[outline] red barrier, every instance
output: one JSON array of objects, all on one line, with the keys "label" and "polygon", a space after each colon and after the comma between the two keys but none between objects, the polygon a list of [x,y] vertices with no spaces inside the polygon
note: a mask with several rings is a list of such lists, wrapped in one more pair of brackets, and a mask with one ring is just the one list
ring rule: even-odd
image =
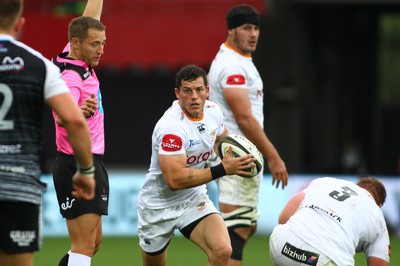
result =
[{"label": "red barrier", "polygon": [[[225,39],[226,28],[224,19],[226,12],[231,6],[243,3],[243,1],[230,0],[119,0],[105,1],[102,20],[107,26],[107,42],[104,55],[101,60],[101,65],[112,65],[120,68],[134,64],[149,68],[159,65],[164,65],[175,68],[183,64],[192,63],[205,67],[209,66],[220,45]],[[32,6],[27,6],[24,15],[27,21],[21,40],[39,51],[49,58],[60,52],[67,42],[67,27],[72,16],[59,17],[49,12],[54,9],[57,1],[53,0],[50,4],[48,0],[45,6],[41,5],[39,1],[35,1],[36,9]],[[263,11],[262,0],[244,1]]]}]

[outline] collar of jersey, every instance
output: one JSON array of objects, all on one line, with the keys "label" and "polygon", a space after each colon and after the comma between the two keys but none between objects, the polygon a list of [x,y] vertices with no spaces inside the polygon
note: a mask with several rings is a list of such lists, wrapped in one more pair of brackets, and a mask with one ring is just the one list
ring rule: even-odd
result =
[{"label": "collar of jersey", "polygon": [[68,58],[68,56],[67,58],[68,52],[65,52],[61,54],[60,53],[59,58],[60,58],[64,61],[61,62],[65,62],[70,63],[74,65],[81,66],[87,69],[89,68],[89,66],[84,60]]},{"label": "collar of jersey", "polygon": [[181,107],[181,109],[187,118],[191,121],[196,121],[194,122],[201,121],[204,117],[204,110],[203,112],[201,116],[202,117],[196,118],[191,117],[189,113]]},{"label": "collar of jersey", "polygon": [[0,40],[13,40],[16,39],[11,36],[12,35],[7,34],[0,34]]}]

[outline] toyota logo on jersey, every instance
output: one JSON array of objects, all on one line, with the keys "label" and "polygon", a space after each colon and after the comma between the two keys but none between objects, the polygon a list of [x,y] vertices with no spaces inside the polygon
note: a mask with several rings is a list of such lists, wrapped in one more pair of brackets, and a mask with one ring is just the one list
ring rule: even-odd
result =
[{"label": "toyota logo on jersey", "polygon": [[163,150],[166,151],[172,152],[173,151],[179,151],[182,147],[182,139],[178,136],[171,134],[167,134],[163,137],[162,141],[162,145],[161,145]]},{"label": "toyota logo on jersey", "polygon": [[232,75],[228,77],[227,82],[228,85],[241,85],[245,84],[246,81],[244,76],[239,74],[234,74],[236,75]]}]

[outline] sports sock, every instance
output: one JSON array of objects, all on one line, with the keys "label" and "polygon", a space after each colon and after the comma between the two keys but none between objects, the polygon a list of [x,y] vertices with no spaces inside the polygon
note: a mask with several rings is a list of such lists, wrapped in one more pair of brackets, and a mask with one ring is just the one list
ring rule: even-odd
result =
[{"label": "sports sock", "polygon": [[68,266],[69,255],[70,251],[68,251],[67,254],[64,255],[60,261],[58,265],[59,266]]},{"label": "sports sock", "polygon": [[82,254],[71,252],[70,252],[69,256],[68,265],[66,266],[90,266],[91,264],[91,257]]}]

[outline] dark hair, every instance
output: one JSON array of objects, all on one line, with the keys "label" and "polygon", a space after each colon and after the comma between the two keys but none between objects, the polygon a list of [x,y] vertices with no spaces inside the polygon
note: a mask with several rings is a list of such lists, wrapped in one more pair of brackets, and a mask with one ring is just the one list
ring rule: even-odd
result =
[{"label": "dark hair", "polygon": [[385,187],[383,183],[377,179],[372,177],[363,177],[358,181],[357,185],[367,190],[373,197],[375,201],[379,206],[383,205],[385,201],[387,196]]},{"label": "dark hair", "polygon": [[243,4],[244,5],[240,5],[232,7],[228,12],[226,16],[226,20],[227,26],[228,29],[232,29],[240,26],[247,23],[250,24],[257,25],[255,26],[260,26],[260,20],[259,13],[255,7],[249,5]]},{"label": "dark hair", "polygon": [[98,20],[91,17],[85,16],[83,16],[72,19],[69,25],[68,35],[71,42],[72,38],[77,38],[81,41],[83,41],[87,38],[89,29],[94,29],[100,31],[105,31],[105,25],[103,24]]},{"label": "dark hair", "polygon": [[202,77],[204,81],[204,84],[207,88],[208,84],[207,75],[205,71],[201,68],[195,65],[187,65],[183,67],[176,73],[175,80],[175,85],[179,90],[182,84],[182,81],[192,81],[198,78],[198,77]]},{"label": "dark hair", "polygon": [[0,28],[5,29],[10,29],[14,24],[17,18],[21,15],[23,7],[23,3],[22,0],[0,0]]}]

